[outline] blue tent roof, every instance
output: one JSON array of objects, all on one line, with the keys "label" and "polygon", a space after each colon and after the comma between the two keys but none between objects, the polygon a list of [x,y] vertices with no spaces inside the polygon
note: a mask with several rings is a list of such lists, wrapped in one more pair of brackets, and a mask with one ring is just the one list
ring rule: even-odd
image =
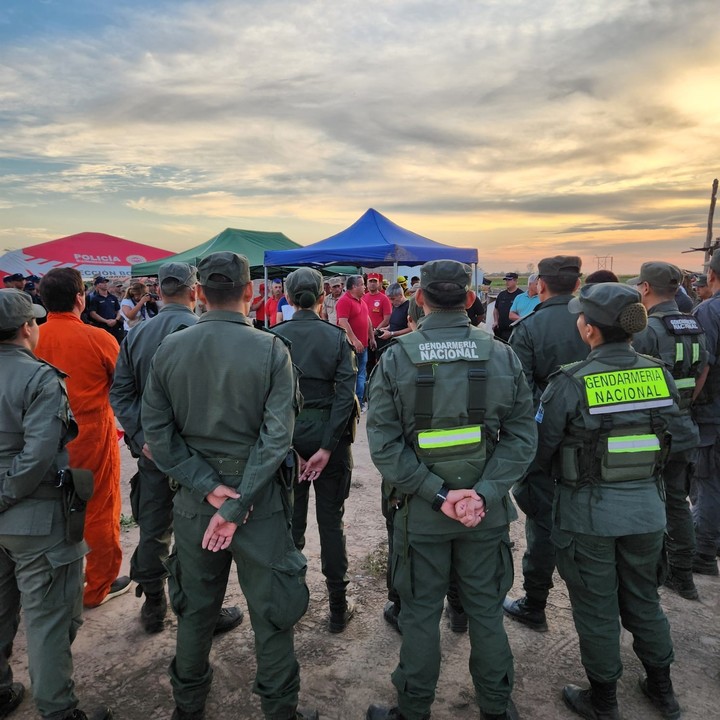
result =
[{"label": "blue tent roof", "polygon": [[339,263],[361,265],[365,267],[372,267],[397,263],[404,265],[418,265],[431,260],[442,259],[451,259],[470,264],[478,262],[477,249],[452,247],[434,241],[400,227],[372,208],[364,213],[354,224],[337,234],[308,246],[290,250],[266,251],[264,256],[265,266],[293,266],[310,265],[319,267]]}]

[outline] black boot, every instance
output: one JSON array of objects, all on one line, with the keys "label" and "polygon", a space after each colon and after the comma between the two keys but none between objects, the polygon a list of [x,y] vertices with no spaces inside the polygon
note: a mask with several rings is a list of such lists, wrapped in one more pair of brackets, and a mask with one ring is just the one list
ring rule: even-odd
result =
[{"label": "black boot", "polygon": [[664,586],[680,595],[682,597],[689,600],[699,600],[699,595],[696,587],[694,583],[693,575],[691,569],[685,570],[671,567],[667,577],[664,583]]},{"label": "black boot", "polygon": [[620,720],[616,694],[617,682],[603,683],[590,679],[590,689],[583,689],[574,685],[568,685],[563,689],[562,696],[567,707],[571,710],[587,720]]},{"label": "black boot", "polygon": [[66,714],[62,716],[62,720],[112,720],[113,716],[111,709],[105,706],[101,706],[90,713],[87,713],[77,708],[70,711]]},{"label": "black boot", "polygon": [[23,699],[25,690],[24,686],[18,682],[16,683],[11,683],[10,687],[0,693],[0,718],[4,718],[16,709],[21,703]]},{"label": "black boot", "polygon": [[445,613],[448,617],[451,630],[456,633],[466,633],[468,629],[468,621],[466,613],[464,611],[460,611],[449,603],[445,607]]},{"label": "black boot", "polygon": [[352,599],[348,600],[343,596],[342,601],[337,597],[330,596],[330,614],[328,628],[330,633],[342,633],[346,628],[348,623],[355,613],[355,605]]},{"label": "black boot", "polygon": [[505,712],[500,714],[495,714],[484,712],[482,709],[480,710],[481,720],[519,720],[519,714],[511,698],[509,699],[507,708]]},{"label": "black boot", "polygon": [[294,717],[294,720],[319,720],[319,714],[317,710],[313,709],[302,709],[298,708]]},{"label": "black boot", "polygon": [[672,682],[670,676],[670,667],[653,667],[643,664],[648,676],[639,680],[640,688],[666,720],[675,720],[681,716],[680,706],[674,693]]},{"label": "black boot", "polygon": [[524,597],[516,600],[506,597],[503,602],[503,611],[506,616],[527,626],[539,632],[546,632],[548,629],[544,606],[534,603],[529,597]]},{"label": "black boot", "polygon": [[399,617],[400,611],[397,604],[392,601],[388,601],[384,607],[383,613],[383,617],[387,623],[393,627],[397,632],[401,634],[401,630],[399,624]]},{"label": "black boot", "polygon": [[164,629],[164,622],[167,612],[167,600],[163,589],[158,593],[145,593],[146,599],[141,608],[140,617],[141,623],[146,633],[153,634],[160,632]]},{"label": "black boot", "polygon": [[183,710],[176,706],[176,707],[172,715],[171,720],[204,720],[205,716],[205,712],[204,708],[199,710],[191,711],[187,711]]},{"label": "black boot", "polygon": [[243,621],[244,615],[238,606],[222,607],[221,609],[213,631],[213,635],[218,635],[229,631],[240,625]]},{"label": "black boot", "polygon": [[696,553],[693,558],[692,571],[693,573],[705,575],[716,576],[719,574],[716,555],[711,555],[699,553]]}]

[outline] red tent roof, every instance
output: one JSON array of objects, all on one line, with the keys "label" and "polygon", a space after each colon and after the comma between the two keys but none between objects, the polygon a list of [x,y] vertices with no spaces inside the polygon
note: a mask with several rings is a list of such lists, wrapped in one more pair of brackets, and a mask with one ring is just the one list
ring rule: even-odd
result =
[{"label": "red tent roof", "polygon": [[53,267],[75,267],[85,277],[103,274],[115,276],[130,275],[131,265],[143,262],[157,260],[170,256],[172,252],[103,233],[84,232],[12,251],[0,257],[0,274],[5,275],[19,272],[26,276],[33,274],[41,276]]}]

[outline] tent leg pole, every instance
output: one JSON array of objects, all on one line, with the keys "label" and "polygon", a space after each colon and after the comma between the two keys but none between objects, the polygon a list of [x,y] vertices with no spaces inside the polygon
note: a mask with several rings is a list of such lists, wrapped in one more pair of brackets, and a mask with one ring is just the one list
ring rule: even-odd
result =
[{"label": "tent leg pole", "polygon": [[[268,271],[267,266],[264,266],[264,283],[265,291],[264,308],[267,302],[268,297]],[[264,323],[266,329],[270,328],[269,327],[269,320],[266,312],[265,314]]]},{"label": "tent leg pole", "polygon": [[394,263],[394,280],[397,284],[398,270],[398,263],[396,260]]}]

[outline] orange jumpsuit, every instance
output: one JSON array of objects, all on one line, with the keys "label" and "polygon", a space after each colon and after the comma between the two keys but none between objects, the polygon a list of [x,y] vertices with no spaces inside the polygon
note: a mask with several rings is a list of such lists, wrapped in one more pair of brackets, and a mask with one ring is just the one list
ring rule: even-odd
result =
[{"label": "orange jumpsuit", "polygon": [[83,602],[86,607],[94,607],[100,604],[108,593],[112,582],[118,577],[122,558],[120,539],[121,496],[120,491],[120,456],[114,415],[109,403],[109,391],[119,350],[118,343],[112,335],[104,330],[86,325],[73,313],[58,313],[50,312],[46,323],[40,327],[40,337],[35,354],[69,375],[66,381],[71,408],[79,428],[79,436],[68,445],[70,467],[90,469],[94,474],[94,493],[86,508],[85,539],[90,548],[86,566],[86,583]]}]

